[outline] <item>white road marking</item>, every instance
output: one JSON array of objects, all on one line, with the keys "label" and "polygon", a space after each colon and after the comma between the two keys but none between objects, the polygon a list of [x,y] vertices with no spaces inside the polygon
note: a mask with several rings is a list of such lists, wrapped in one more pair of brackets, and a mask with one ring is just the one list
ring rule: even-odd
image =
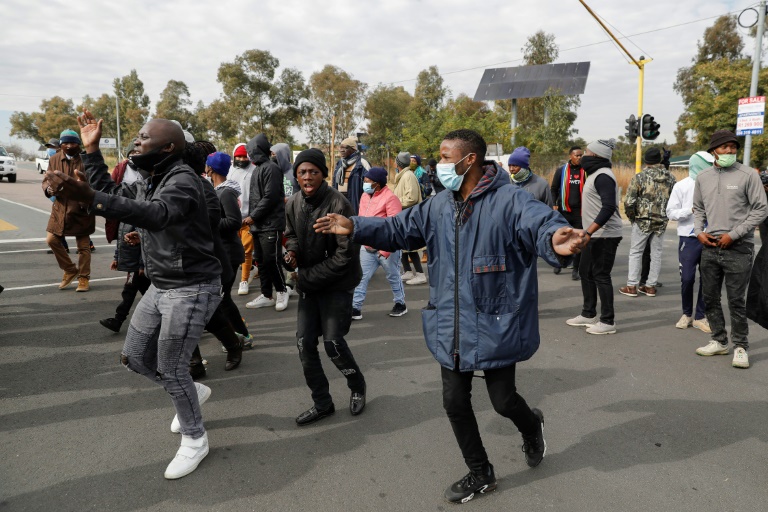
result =
[{"label": "white road marking", "polygon": [[[0,197],[0,200],[19,206],[50,216],[51,212],[47,211],[37,208],[21,203],[20,203],[3,198]],[[95,229],[102,232],[106,232],[103,228],[97,227]]]},{"label": "white road marking", "polygon": [[[23,290],[39,288],[48,287],[58,287],[60,283],[52,283],[54,284],[30,285],[32,286],[17,287],[5,288],[4,290],[5,292],[17,290]],[[109,281],[118,280],[124,280],[127,278],[124,276],[120,277],[91,279],[88,281],[93,282]]]}]

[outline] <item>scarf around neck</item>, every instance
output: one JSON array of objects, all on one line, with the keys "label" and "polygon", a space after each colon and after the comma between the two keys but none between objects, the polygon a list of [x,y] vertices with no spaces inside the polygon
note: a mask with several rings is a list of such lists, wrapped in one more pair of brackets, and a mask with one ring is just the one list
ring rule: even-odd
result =
[{"label": "scarf around neck", "polygon": [[530,178],[532,173],[530,169],[526,168],[522,168],[515,174],[511,174],[511,178],[514,183],[520,184],[526,182]]}]

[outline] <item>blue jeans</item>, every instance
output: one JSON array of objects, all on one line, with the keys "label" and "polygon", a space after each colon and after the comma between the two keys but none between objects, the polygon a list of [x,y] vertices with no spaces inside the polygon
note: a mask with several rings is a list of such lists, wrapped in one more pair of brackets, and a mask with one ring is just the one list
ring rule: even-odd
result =
[{"label": "blue jeans", "polygon": [[400,251],[392,252],[387,259],[380,255],[378,251],[374,253],[370,253],[365,247],[361,247],[360,252],[360,262],[363,274],[360,282],[354,291],[353,302],[353,309],[361,310],[366,296],[368,283],[380,265],[384,270],[393,292],[393,302],[405,304],[405,298],[403,285],[399,270],[400,256]]},{"label": "blue jeans", "polygon": [[[703,246],[696,237],[679,236],[679,268],[681,279],[681,287],[682,305],[683,313],[688,316],[693,316],[693,299],[695,283],[696,270],[700,265]],[[702,287],[701,270],[699,270],[699,286],[694,320],[699,320],[705,318],[705,307],[703,297]]]},{"label": "blue jeans", "polygon": [[131,320],[120,360],[128,369],[145,376],[154,382],[161,384],[171,397],[181,425],[181,433],[196,439],[205,435],[197,392],[189,372],[189,361],[206,324],[210,319],[221,300],[221,285],[218,277],[207,282],[168,290],[159,290],[152,284],[137,305]]}]

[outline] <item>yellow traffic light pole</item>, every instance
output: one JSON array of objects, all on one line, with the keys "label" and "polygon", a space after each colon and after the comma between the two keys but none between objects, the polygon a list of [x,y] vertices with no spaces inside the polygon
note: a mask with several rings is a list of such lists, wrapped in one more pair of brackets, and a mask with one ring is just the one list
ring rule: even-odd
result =
[{"label": "yellow traffic light pole", "polygon": [[652,59],[645,59],[642,55],[640,60],[635,59],[599,18],[583,0],[579,0],[580,2],[592,16],[616,43],[627,56],[631,59],[633,64],[637,66],[639,70],[638,109],[638,130],[639,132],[636,143],[636,173],[640,173],[642,166],[642,128],[643,106],[644,80],[644,65],[652,61]]}]

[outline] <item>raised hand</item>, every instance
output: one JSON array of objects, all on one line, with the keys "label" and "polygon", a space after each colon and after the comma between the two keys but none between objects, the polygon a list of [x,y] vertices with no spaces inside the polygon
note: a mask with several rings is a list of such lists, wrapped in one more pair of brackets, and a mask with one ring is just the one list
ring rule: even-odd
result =
[{"label": "raised hand", "polygon": [[102,133],[102,129],[103,119],[96,120],[89,110],[84,109],[83,114],[77,117],[81,133],[80,136],[87,153],[93,153],[99,149],[99,143]]},{"label": "raised hand", "polygon": [[351,220],[339,214],[330,213],[326,216],[318,219],[313,228],[317,233],[343,235],[351,235],[354,226]]},{"label": "raised hand", "polygon": [[94,190],[90,186],[86,178],[81,172],[77,171],[77,177],[71,177],[60,171],[52,171],[50,170],[46,172],[46,179],[52,192],[52,195],[85,203],[91,203],[95,194]]},{"label": "raised hand", "polygon": [[588,237],[584,230],[576,230],[571,227],[564,227],[559,229],[553,234],[552,241],[552,245],[555,252],[562,256],[567,256],[579,253],[588,243]]}]

